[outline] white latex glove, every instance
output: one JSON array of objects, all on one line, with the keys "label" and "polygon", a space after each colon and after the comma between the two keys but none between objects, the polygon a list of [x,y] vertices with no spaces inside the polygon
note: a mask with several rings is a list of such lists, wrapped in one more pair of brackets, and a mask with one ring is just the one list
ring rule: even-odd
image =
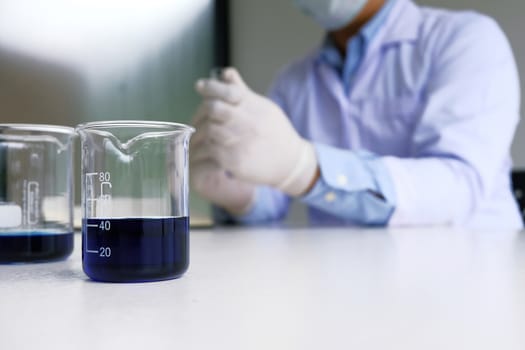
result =
[{"label": "white latex glove", "polygon": [[[227,174],[225,170],[220,168],[218,164],[212,157],[210,150],[211,144],[206,141],[210,138],[205,134],[207,130],[198,128],[194,135],[198,138],[192,138],[190,142],[190,164],[191,184],[194,190],[200,195],[214,204],[222,208],[235,215],[241,215],[247,212],[251,208],[255,193],[255,186],[236,179]],[[199,159],[195,159],[195,155],[199,155]]]},{"label": "white latex glove", "polygon": [[219,167],[228,170],[235,178],[252,183],[268,185],[278,188],[292,196],[304,194],[315,178],[318,166],[314,149],[312,144],[299,136],[282,110],[272,101],[251,91],[245,84],[237,71],[230,67],[223,72],[222,81],[206,79],[197,81],[196,89],[205,99],[196,115],[195,126],[204,132],[193,137],[198,143],[200,137],[206,135],[210,144],[208,149],[193,150],[195,160],[210,157],[216,161]]}]

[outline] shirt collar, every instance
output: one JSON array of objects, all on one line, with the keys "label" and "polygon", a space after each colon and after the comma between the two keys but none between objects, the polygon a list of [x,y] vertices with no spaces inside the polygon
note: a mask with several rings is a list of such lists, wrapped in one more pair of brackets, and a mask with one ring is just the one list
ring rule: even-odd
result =
[{"label": "shirt collar", "polygon": [[[392,43],[404,41],[412,41],[417,39],[420,25],[422,18],[421,11],[415,3],[411,0],[388,0],[381,9],[361,30],[358,35],[349,39],[349,42],[357,37],[364,39],[367,46],[376,35],[382,37],[381,46]],[[343,60],[333,41],[329,35],[326,35],[321,47],[319,58],[332,66],[339,66],[343,64]]]},{"label": "shirt collar", "polygon": [[[376,15],[368,22],[363,27],[356,36],[349,38],[347,44],[347,48],[351,48],[350,42],[353,40],[362,40],[365,46],[369,44],[387,20],[391,11],[398,0],[386,0],[386,2]],[[337,67],[343,65],[343,58],[336,47],[332,39],[329,35],[326,35],[323,41],[320,54],[320,58],[331,66]]]},{"label": "shirt collar", "polygon": [[376,13],[370,21],[361,29],[360,34],[365,40],[366,42],[370,42],[382,26],[386,21],[389,15],[395,4],[399,0],[386,0],[385,4],[381,8],[378,13]]}]

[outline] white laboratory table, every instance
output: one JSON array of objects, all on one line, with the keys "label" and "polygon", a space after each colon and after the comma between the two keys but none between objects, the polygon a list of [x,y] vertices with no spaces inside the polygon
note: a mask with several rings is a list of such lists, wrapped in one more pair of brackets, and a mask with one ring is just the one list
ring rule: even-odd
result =
[{"label": "white laboratory table", "polygon": [[226,228],[191,231],[191,266],[186,275],[178,280],[137,284],[113,284],[92,282],[82,273],[79,234],[74,254],[67,261],[32,265],[0,265],[0,349],[155,349],[419,349],[525,349],[525,233],[507,232],[475,232],[447,229],[359,230],[342,228]]}]

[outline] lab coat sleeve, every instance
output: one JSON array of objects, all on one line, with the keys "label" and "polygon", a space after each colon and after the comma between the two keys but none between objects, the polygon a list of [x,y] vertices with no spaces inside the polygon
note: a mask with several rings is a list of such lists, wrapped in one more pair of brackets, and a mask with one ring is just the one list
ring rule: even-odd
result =
[{"label": "lab coat sleeve", "polygon": [[460,224],[466,221],[476,208],[477,203],[493,190],[497,173],[504,167],[518,120],[520,97],[518,75],[511,49],[502,31],[492,19],[478,15],[472,15],[455,30],[436,30],[432,55],[432,66],[425,95],[425,107],[414,131],[410,158],[382,157],[383,161],[393,181],[396,195],[396,208],[389,222],[391,226],[403,225]]}]

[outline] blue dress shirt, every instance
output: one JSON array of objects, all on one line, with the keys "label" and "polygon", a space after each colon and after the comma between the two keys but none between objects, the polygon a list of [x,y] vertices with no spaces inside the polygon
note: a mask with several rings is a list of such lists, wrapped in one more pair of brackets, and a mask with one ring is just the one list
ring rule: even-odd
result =
[{"label": "blue dress shirt", "polygon": [[[456,225],[484,228],[522,228],[522,222],[511,189],[509,173],[511,168],[510,146],[519,118],[520,93],[517,70],[511,49],[502,31],[491,18],[472,12],[456,12],[418,7],[410,0],[388,1],[379,13],[348,43],[344,61],[329,39],[311,54],[287,66],[277,77],[269,95],[285,112],[300,135],[314,143],[321,174],[313,189],[301,199],[308,205],[310,222],[318,224],[355,225]],[[233,219],[240,222],[249,223],[283,218],[287,211],[291,199],[276,189],[262,186],[257,188],[254,204],[248,214]]]}]

